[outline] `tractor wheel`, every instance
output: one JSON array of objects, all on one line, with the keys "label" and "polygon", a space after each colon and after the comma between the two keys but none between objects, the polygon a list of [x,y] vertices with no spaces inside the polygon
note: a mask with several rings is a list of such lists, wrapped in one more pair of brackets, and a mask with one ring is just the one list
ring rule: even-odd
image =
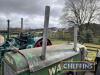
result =
[{"label": "tractor wheel", "polygon": [[[43,38],[39,39],[35,44],[34,47],[41,47],[42,46],[42,42]],[[51,41],[48,39],[47,40],[47,46],[52,45]]]}]

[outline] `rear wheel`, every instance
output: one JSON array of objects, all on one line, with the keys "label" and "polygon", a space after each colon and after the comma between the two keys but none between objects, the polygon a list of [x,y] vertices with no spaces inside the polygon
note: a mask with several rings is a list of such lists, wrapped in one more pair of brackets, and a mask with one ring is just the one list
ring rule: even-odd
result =
[{"label": "rear wheel", "polygon": [[[34,47],[41,47],[42,46],[42,42],[43,38],[39,39],[35,44]],[[47,46],[52,45],[51,41],[48,39],[47,40]]]}]

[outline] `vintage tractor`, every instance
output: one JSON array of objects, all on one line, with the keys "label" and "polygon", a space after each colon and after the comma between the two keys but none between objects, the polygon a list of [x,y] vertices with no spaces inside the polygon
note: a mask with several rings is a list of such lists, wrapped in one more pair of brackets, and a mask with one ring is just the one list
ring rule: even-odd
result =
[{"label": "vintage tractor", "polygon": [[[42,42],[43,38],[41,37],[34,37],[32,34],[28,33],[22,33],[17,37],[10,38],[8,39],[4,42],[4,39],[2,35],[1,37],[1,41],[0,39],[1,43],[0,50],[1,54],[0,59],[3,57],[4,53],[9,51],[10,49],[14,48],[18,48],[20,50],[32,48],[37,47],[41,47],[42,46]],[[48,46],[53,44],[51,42],[48,38],[47,40],[47,44]]]},{"label": "vintage tractor", "polygon": [[[3,51],[7,51],[6,52],[3,58],[2,67],[2,75],[84,75],[79,73],[81,72],[71,71],[67,71],[63,70],[62,65],[62,61],[70,61],[68,62],[75,61],[80,61],[84,60],[82,58],[83,56],[81,52],[80,54],[80,50],[85,50],[85,47],[80,44],[75,45],[70,43],[70,44],[53,45],[52,45],[51,44],[50,40],[47,39],[47,32],[48,28],[49,20],[50,7],[48,6],[46,6],[45,14],[44,31],[43,37],[43,41],[42,42],[42,38],[36,42],[35,43],[35,38],[29,34],[28,34],[26,38],[26,34],[21,34],[19,37],[9,41],[12,41],[10,42],[9,42],[10,47],[7,48]],[[14,41],[18,41],[16,43],[18,43],[19,46],[15,45],[15,43],[10,44],[10,43]],[[39,47],[37,48],[31,48],[33,47]],[[50,44],[51,46],[46,46]],[[72,47],[76,46],[75,47],[75,48]],[[77,48],[78,50],[78,51],[76,50]],[[34,46],[33,44],[34,42]],[[5,47],[7,47],[6,45]],[[27,41],[28,40],[30,41]],[[43,47],[40,47],[41,46]],[[15,48],[16,47],[18,48]],[[28,48],[30,49],[27,49]],[[20,49],[22,50],[19,50]],[[10,52],[7,52],[8,51]]]},{"label": "vintage tractor", "polygon": [[[12,40],[15,42],[14,45],[15,47],[19,48],[19,50],[31,48],[37,47],[41,47],[42,46],[42,42],[43,38],[41,37],[35,37],[30,33],[21,33],[16,39],[16,37]],[[52,45],[51,41],[48,39],[47,40],[47,45]]]}]

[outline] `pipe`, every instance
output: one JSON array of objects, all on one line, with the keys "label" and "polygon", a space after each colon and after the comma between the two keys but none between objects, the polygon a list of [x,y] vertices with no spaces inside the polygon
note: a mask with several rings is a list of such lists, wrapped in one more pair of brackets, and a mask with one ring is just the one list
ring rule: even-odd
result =
[{"label": "pipe", "polygon": [[76,23],[74,26],[74,49],[76,52],[77,48],[77,36],[78,32],[77,34],[78,29],[78,25]]},{"label": "pipe", "polygon": [[47,34],[48,30],[49,20],[50,10],[50,6],[46,6],[45,9],[45,14],[44,27],[43,39],[42,46],[42,51],[41,56],[40,56],[42,60],[45,60],[46,56],[46,50],[47,42],[47,38],[48,32]]},{"label": "pipe", "polygon": [[74,49],[73,47],[74,51],[77,51],[77,41],[78,29],[78,23],[76,23],[73,21],[67,21],[70,23],[73,25],[74,25]]},{"label": "pipe", "polygon": [[23,18],[21,18],[21,32],[23,32]]},{"label": "pipe", "polygon": [[8,24],[7,33],[7,39],[9,39],[10,33],[10,20],[7,20],[7,26]]}]

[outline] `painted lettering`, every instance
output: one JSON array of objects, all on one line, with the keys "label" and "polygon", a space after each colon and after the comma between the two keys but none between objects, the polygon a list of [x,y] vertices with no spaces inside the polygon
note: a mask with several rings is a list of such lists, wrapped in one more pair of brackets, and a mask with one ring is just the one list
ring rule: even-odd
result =
[{"label": "painted lettering", "polygon": [[53,67],[49,69],[49,75],[54,75],[61,71],[62,69],[61,70],[61,65],[59,63],[57,66],[53,66]]}]

